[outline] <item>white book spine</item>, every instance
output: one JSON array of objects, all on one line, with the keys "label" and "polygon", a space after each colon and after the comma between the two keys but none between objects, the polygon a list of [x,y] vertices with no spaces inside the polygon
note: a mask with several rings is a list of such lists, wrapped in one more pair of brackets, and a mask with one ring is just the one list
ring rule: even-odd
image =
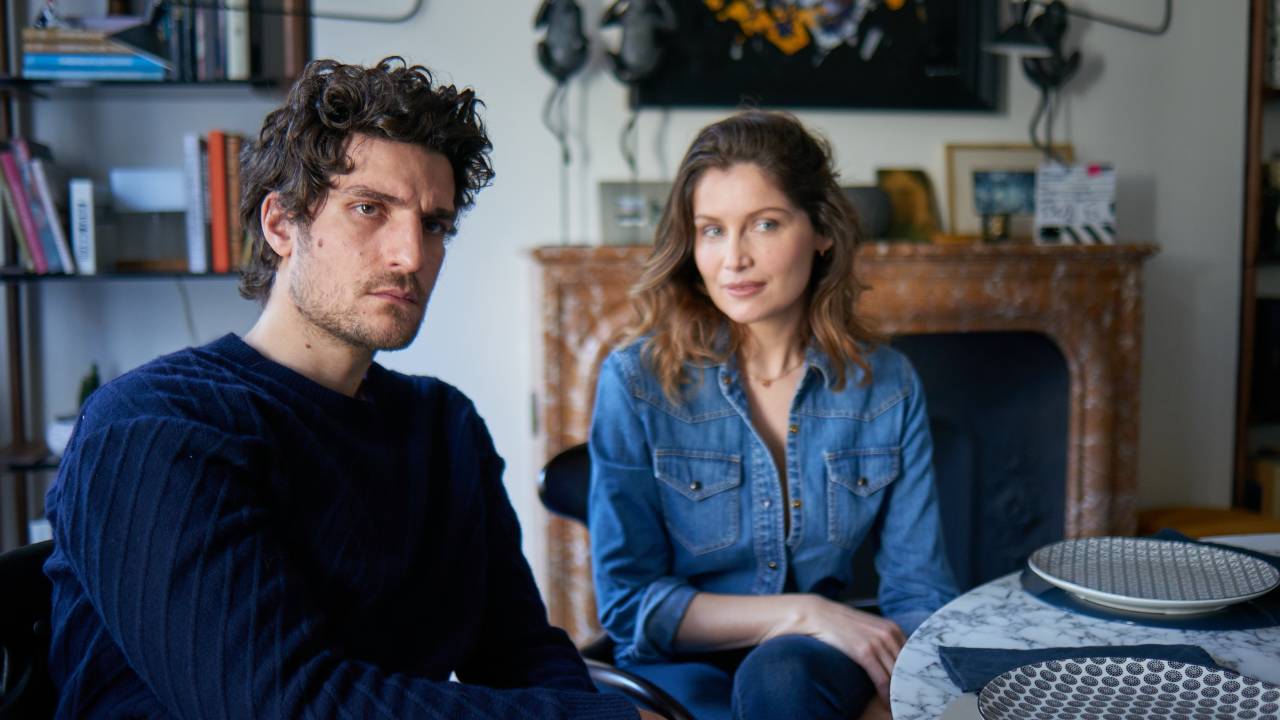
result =
[{"label": "white book spine", "polygon": [[32,161],[32,172],[45,214],[48,219],[60,261],[65,272],[69,273],[76,272],[67,237],[53,201],[49,179],[43,159],[35,157]]},{"label": "white book spine", "polygon": [[91,275],[96,273],[95,205],[94,205],[92,180],[83,178],[71,179],[69,186],[69,194],[71,213],[72,246],[76,268],[80,274]]},{"label": "white book spine", "polygon": [[185,222],[189,273],[208,273],[204,191],[203,186],[203,167],[200,135],[193,133],[186,133],[183,138],[186,208]]},{"label": "white book spine", "polygon": [[226,0],[225,5],[226,21],[225,25],[226,79],[231,80],[248,80],[250,76],[249,27],[248,0]]}]

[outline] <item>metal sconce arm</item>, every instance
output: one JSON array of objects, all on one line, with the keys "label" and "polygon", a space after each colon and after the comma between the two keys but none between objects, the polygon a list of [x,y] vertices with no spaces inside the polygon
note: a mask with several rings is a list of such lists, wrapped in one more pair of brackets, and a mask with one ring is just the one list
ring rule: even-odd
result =
[{"label": "metal sconce arm", "polygon": [[[413,0],[412,6],[399,15],[386,17],[373,16],[350,13],[338,13],[297,12],[284,9],[283,6],[267,8],[261,0],[250,0],[248,11],[271,15],[301,16],[313,19],[326,19],[389,24],[396,24],[406,21],[416,15],[421,9],[426,0]],[[242,5],[232,7],[224,0],[162,0],[157,3],[190,8],[225,9],[244,11],[246,7]]]},{"label": "metal sconce arm", "polygon": [[[1062,2],[1064,9],[1070,14],[1079,18],[1143,34],[1155,36],[1163,35],[1171,27],[1172,15],[1172,0],[1165,0],[1164,9],[1162,20],[1159,24],[1152,26],[1141,25],[1122,19],[1097,14],[1092,11],[1076,8]],[[1027,6],[1023,13],[1029,11],[1031,5],[1046,7],[1052,3],[1041,0],[1026,0],[1023,4]]]}]

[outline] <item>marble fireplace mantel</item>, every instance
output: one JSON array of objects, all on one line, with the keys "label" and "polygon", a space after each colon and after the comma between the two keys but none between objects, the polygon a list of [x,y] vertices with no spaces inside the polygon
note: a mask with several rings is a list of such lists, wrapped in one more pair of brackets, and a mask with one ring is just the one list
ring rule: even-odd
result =
[{"label": "marble fireplace mantel", "polygon": [[[871,288],[861,297],[862,312],[885,335],[998,331],[1039,332],[1054,341],[1066,360],[1070,389],[1065,487],[1066,537],[1134,532],[1141,327],[1141,263],[1156,251],[1152,245],[1081,246],[869,244],[860,249],[860,279]],[[634,317],[627,293],[649,251],[649,247],[543,247],[532,252],[540,268],[542,320],[541,417],[545,457],[585,440],[597,372],[614,333]],[[585,529],[555,516],[548,523],[549,584],[546,591],[552,622],[566,629],[577,642],[589,640],[597,631]]]}]

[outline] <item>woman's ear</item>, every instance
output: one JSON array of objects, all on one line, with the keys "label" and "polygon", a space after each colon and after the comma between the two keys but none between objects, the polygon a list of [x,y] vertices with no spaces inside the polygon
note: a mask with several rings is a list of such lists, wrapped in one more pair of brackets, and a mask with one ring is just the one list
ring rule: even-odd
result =
[{"label": "woman's ear", "polygon": [[816,249],[819,256],[825,257],[826,255],[834,245],[834,242],[829,238],[825,236],[819,236],[816,240]]},{"label": "woman's ear", "polygon": [[262,203],[260,210],[260,222],[266,243],[283,259],[291,256],[296,230],[296,225],[288,216],[277,193],[273,192],[268,194]]}]

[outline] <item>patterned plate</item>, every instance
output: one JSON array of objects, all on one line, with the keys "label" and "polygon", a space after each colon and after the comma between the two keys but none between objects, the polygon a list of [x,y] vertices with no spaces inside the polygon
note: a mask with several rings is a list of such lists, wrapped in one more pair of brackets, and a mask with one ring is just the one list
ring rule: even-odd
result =
[{"label": "patterned plate", "polygon": [[1091,602],[1130,611],[1169,614],[1182,614],[1207,612],[1263,595],[1280,585],[1280,571],[1267,562],[1242,553],[1200,544],[1130,537],[1095,537],[1057,542],[1040,548],[1028,560],[1029,567],[1048,582]]},{"label": "patterned plate", "polygon": [[1181,662],[1113,657],[1040,662],[1019,667],[1002,674],[985,685],[978,696],[979,712],[984,720],[1144,720],[1157,719],[1206,720],[1280,720],[1280,687],[1229,671]]}]

